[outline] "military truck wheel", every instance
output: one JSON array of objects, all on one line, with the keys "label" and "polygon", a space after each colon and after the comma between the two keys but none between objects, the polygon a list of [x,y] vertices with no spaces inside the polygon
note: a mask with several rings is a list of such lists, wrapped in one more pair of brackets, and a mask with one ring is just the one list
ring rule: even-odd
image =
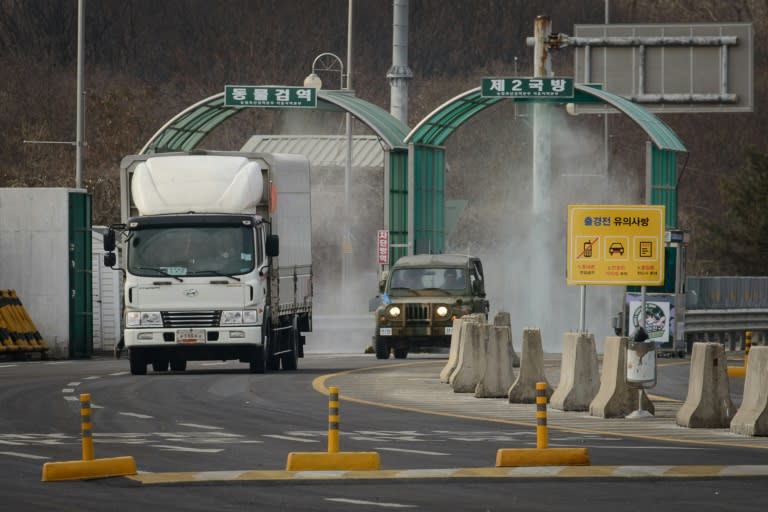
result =
[{"label": "military truck wheel", "polygon": [[136,375],[145,375],[147,372],[147,362],[144,357],[144,354],[138,349],[129,349],[129,358],[130,368],[131,374]]},{"label": "military truck wheel", "polygon": [[403,359],[407,358],[408,353],[408,349],[406,348],[395,348],[394,351],[394,355],[396,359]]},{"label": "military truck wheel", "polygon": [[381,338],[376,338],[375,343],[375,353],[377,359],[389,359],[390,353],[390,349],[386,342],[380,339]]}]

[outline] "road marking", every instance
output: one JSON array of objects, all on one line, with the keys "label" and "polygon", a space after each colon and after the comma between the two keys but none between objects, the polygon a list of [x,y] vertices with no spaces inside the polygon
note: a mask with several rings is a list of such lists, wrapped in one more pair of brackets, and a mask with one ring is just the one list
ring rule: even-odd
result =
[{"label": "road marking", "polygon": [[126,371],[122,371],[124,372],[119,372],[108,374],[110,376],[120,376],[127,375],[130,373]]},{"label": "road marking", "polygon": [[141,419],[150,419],[154,418],[153,416],[141,414],[140,413],[124,412],[119,412],[118,414],[126,416],[129,416]]},{"label": "road marking", "polygon": [[378,502],[372,501],[358,500],[343,498],[325,498],[326,502],[327,501],[357,505],[363,505],[378,506],[384,508],[416,508],[416,505],[411,505],[396,503]]},{"label": "road marking", "polygon": [[68,401],[79,401],[79,397],[72,395],[65,395],[63,398]]},{"label": "road marking", "polygon": [[214,426],[210,426],[198,424],[190,423],[179,423],[179,425],[194,428],[206,429],[211,430],[220,430],[224,429],[222,427]]},{"label": "road marking", "polygon": [[212,362],[200,363],[200,366],[220,366],[229,364],[229,363],[225,361],[222,361],[218,362]]},{"label": "road marking", "polygon": [[448,453],[430,451],[414,450],[396,448],[382,447],[377,447],[376,450],[389,451],[408,453],[417,454],[427,455],[444,456],[452,455]]},{"label": "road marking", "polygon": [[90,380],[99,379],[102,377],[100,376],[88,376],[90,377],[85,377],[84,380]]},{"label": "road marking", "polygon": [[72,393],[74,392],[74,388],[62,388],[62,393]]},{"label": "road marking", "polygon": [[16,364],[8,364],[4,365],[0,365],[0,368],[9,368],[19,366]]},{"label": "road marking", "polygon": [[317,443],[320,441],[313,439],[295,437],[280,435],[272,434],[274,435],[264,435],[264,437],[268,437],[278,439],[308,443]]},{"label": "road marking", "polygon": [[159,445],[155,444],[150,446],[167,450],[176,451],[186,452],[203,453],[218,453],[224,450],[222,449],[210,449],[192,448],[170,445]]},{"label": "road marking", "polygon": [[71,382],[67,384],[67,386],[74,387],[76,387],[82,383],[80,382]]},{"label": "road marking", "polygon": [[38,460],[45,460],[50,459],[50,457],[40,456],[22,453],[14,452],[0,452],[0,454],[5,455],[18,457],[23,458]]}]

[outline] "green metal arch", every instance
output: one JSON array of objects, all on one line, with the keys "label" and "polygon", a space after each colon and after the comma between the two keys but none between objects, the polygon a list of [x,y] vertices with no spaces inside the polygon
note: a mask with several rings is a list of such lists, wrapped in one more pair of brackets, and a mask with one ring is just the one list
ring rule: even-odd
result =
[{"label": "green metal arch", "polygon": [[[250,107],[237,107],[224,105],[224,93],[222,92],[199,101],[177,114],[162,126],[149,140],[140,151],[140,154],[176,151],[188,151],[194,149],[201,140],[224,121]],[[383,142],[386,150],[407,150],[404,138],[409,128],[402,122],[381,108],[355,96],[351,91],[330,91],[318,90],[318,109],[332,111],[349,112],[370,128]]]},{"label": "green metal arch", "polygon": [[[405,136],[405,142],[424,145],[442,145],[449,136],[465,121],[485,109],[507,98],[482,98],[481,88],[477,87],[461,94],[444,103],[427,116]],[[622,97],[585,84],[575,84],[576,93],[596,98],[612,106],[629,117],[643,129],[657,148],[661,150],[683,152],[688,152],[684,145],[674,132],[660,119],[642,107]],[[558,100],[567,104],[568,100]]]}]

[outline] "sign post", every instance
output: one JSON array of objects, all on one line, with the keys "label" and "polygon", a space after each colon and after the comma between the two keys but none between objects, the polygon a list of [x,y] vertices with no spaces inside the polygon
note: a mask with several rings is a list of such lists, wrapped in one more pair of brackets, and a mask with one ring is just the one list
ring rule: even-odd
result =
[{"label": "sign post", "polygon": [[377,235],[377,250],[378,264],[382,266],[389,263],[389,230],[378,230]]}]

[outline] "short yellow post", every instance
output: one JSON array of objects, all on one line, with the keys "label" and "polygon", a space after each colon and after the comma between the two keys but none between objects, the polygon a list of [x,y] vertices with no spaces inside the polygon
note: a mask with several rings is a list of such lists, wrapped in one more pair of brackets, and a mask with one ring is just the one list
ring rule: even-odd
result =
[{"label": "short yellow post", "polygon": [[80,395],[81,432],[82,440],[82,459],[85,461],[94,459],[94,452],[92,432],[91,409],[91,396],[87,392]]},{"label": "short yellow post", "polygon": [[749,354],[752,342],[752,332],[750,331],[745,331],[745,346],[744,367],[746,368],[748,361]]},{"label": "short yellow post", "polygon": [[339,452],[339,429],[340,425],[339,412],[339,394],[338,387],[329,387],[328,436],[328,453],[334,453]]},{"label": "short yellow post", "polygon": [[537,448],[548,448],[547,413],[547,382],[536,382],[536,421],[537,419],[536,436]]}]

